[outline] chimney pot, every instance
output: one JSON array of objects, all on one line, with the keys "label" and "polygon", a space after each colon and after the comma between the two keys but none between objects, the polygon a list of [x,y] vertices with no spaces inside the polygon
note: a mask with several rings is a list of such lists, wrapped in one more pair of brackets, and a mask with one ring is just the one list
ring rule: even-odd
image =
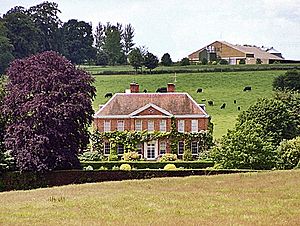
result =
[{"label": "chimney pot", "polygon": [[133,93],[139,93],[139,84],[137,83],[130,83],[130,92]]},{"label": "chimney pot", "polygon": [[175,92],[175,84],[173,83],[168,83],[167,86],[167,92]]}]

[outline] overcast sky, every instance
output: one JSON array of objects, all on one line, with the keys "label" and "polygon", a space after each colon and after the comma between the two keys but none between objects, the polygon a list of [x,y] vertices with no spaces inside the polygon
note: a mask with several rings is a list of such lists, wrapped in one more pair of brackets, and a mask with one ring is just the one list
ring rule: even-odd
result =
[{"label": "overcast sky", "polygon": [[[84,0],[52,0],[58,3],[59,8],[62,12],[59,16],[63,22],[73,19],[83,20],[87,22],[92,22],[94,29],[100,20],[103,23],[110,22],[114,24],[118,22],[125,24],[131,23],[135,29],[135,34],[134,41],[137,46],[145,45],[149,50],[160,58],[166,52],[170,53],[173,61],[179,60],[192,52],[201,48],[217,40],[223,40],[235,44],[250,44],[260,46],[272,46],[283,54],[286,59],[296,59],[300,60],[300,0],[212,0],[208,1],[204,0]],[[0,0],[0,14],[3,14],[15,5],[20,5],[26,8],[40,3],[43,1],[31,0]]]}]

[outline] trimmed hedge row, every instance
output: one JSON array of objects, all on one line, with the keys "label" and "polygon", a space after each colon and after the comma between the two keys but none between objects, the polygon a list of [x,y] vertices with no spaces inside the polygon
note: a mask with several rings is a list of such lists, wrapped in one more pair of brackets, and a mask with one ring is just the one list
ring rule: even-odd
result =
[{"label": "trimmed hedge row", "polygon": [[112,169],[114,167],[119,167],[123,164],[128,164],[132,167],[130,168],[143,169],[163,169],[165,165],[169,164],[173,164],[178,168],[183,167],[181,168],[190,169],[203,169],[209,167],[213,167],[214,163],[211,161],[176,161],[164,162],[144,161],[84,161],[80,163],[82,167],[92,166],[94,170],[100,169],[100,167],[104,167],[108,169]]},{"label": "trimmed hedge row", "polygon": [[185,170],[169,170],[171,171],[153,169],[151,170],[141,170],[123,171],[119,170],[97,171],[70,170],[60,171],[56,171],[44,173],[24,172],[23,173],[17,172],[8,172],[4,174],[0,175],[0,191],[19,190],[33,189],[36,188],[58,186],[72,184],[90,183],[94,182],[113,181],[129,180],[138,179],[146,179],[164,177],[180,177],[196,175],[205,175],[228,174],[235,173],[258,172],[253,170],[213,170],[209,169]]},{"label": "trimmed hedge row", "polygon": [[[140,74],[172,74],[176,72],[177,73],[198,73],[219,72],[228,72],[249,71],[255,71],[276,70],[281,70],[300,69],[300,65],[298,64],[293,65],[291,64],[286,65],[282,64],[270,64],[266,65],[242,65],[244,66],[238,65],[231,65],[225,66],[197,68],[171,69],[166,69],[149,71],[145,70],[143,72],[139,71],[137,73]],[[94,75],[131,75],[136,73],[135,71],[111,71],[108,70],[104,71],[100,71],[92,73]]]}]

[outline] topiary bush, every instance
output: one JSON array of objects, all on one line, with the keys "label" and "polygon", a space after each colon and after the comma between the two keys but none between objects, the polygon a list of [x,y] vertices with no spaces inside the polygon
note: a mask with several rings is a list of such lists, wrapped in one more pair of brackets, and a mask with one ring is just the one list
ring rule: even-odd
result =
[{"label": "topiary bush", "polygon": [[93,167],[90,165],[88,166],[83,168],[83,170],[89,171],[93,171]]},{"label": "topiary bush", "polygon": [[131,166],[128,164],[123,164],[120,166],[120,170],[130,171],[131,170]]},{"label": "topiary bush", "polygon": [[137,153],[139,152],[129,151],[131,152],[124,153],[122,157],[123,160],[126,161],[135,161],[140,160],[141,156]]},{"label": "topiary bush", "polygon": [[168,164],[164,166],[164,170],[175,170],[178,168],[173,164]]},{"label": "topiary bush", "polygon": [[285,140],[281,142],[277,150],[278,155],[279,159],[278,164],[278,168],[283,169],[291,169],[296,167],[300,160],[300,137],[296,137],[296,138],[289,140]]},{"label": "topiary bush", "polygon": [[163,154],[159,160],[161,162],[172,161],[176,161],[177,159],[177,155],[176,154],[166,153],[167,154]]}]

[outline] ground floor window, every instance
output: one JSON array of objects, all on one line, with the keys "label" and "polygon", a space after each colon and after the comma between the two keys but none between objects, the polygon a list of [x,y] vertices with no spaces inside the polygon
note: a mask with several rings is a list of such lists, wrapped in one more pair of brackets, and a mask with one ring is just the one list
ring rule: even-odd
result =
[{"label": "ground floor window", "polygon": [[142,143],[137,144],[137,147],[136,147],[138,154],[142,155]]},{"label": "ground floor window", "polygon": [[179,141],[178,144],[178,155],[183,155],[184,149],[184,142],[183,141]]},{"label": "ground floor window", "polygon": [[147,145],[147,159],[155,159],[155,142],[148,142]]},{"label": "ground floor window", "polygon": [[161,141],[160,143],[159,150],[159,154],[162,155],[166,153],[166,142],[165,141]]},{"label": "ground floor window", "polygon": [[110,153],[110,143],[109,142],[105,142],[104,145],[104,155],[109,155]]},{"label": "ground floor window", "polygon": [[123,155],[124,153],[124,145],[122,144],[118,144],[117,149],[118,156],[119,155]]},{"label": "ground floor window", "polygon": [[191,149],[192,155],[197,155],[198,153],[198,142],[194,141],[192,142],[191,143]]}]

